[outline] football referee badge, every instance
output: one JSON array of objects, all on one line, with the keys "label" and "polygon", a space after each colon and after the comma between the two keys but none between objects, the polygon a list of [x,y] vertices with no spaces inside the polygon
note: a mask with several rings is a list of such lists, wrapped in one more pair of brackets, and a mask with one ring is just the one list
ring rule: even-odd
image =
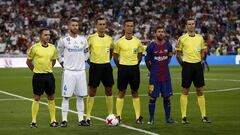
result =
[{"label": "football referee badge", "polygon": [[148,92],[151,93],[152,93],[154,89],[154,85],[153,84],[149,84],[148,88]]},{"label": "football referee badge", "polygon": [[133,53],[135,54],[139,53],[138,52],[137,48],[134,48]]},{"label": "football referee badge", "polygon": [[109,51],[110,53],[110,48],[108,46],[106,49],[107,54]]}]

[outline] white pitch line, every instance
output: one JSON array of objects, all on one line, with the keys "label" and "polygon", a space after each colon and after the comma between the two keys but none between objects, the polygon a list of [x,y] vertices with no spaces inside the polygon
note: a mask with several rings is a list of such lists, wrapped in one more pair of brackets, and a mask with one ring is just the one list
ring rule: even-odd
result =
[{"label": "white pitch line", "polygon": [[[235,91],[240,90],[240,88],[230,88],[226,89],[222,89],[212,90],[204,91],[204,93],[217,93],[222,92]],[[142,94],[138,96],[145,97],[143,96],[148,96],[148,94]],[[179,95],[182,93],[172,93],[175,95]],[[189,94],[193,94],[197,92],[189,92]],[[129,97],[127,96],[133,96],[131,95],[125,95],[125,96]]]},{"label": "white pitch line", "polygon": [[[142,129],[137,128],[123,124],[120,124],[119,126],[132,130],[147,134],[152,135],[160,135],[160,134],[152,132]],[[33,101],[33,99],[32,99],[18,95],[7,92],[0,90],[0,94],[1,93],[15,97],[26,100],[31,101]],[[99,118],[101,117],[91,116],[91,118],[101,121],[105,122],[105,119]],[[39,103],[44,105],[48,105],[49,104],[45,102],[41,102],[41,100]],[[77,112],[69,109],[69,112],[73,112],[71,113],[77,114]],[[62,109],[61,107],[57,106],[55,107],[58,109]]]},{"label": "white pitch line", "polygon": [[[240,88],[230,88],[226,89],[222,89],[212,90],[204,91],[204,93],[217,93],[222,92],[235,91],[240,90]],[[174,95],[177,94],[175,95],[179,95],[182,93],[173,93]],[[193,94],[197,92],[195,92],[189,92],[189,94]]]},{"label": "white pitch line", "polygon": [[[240,80],[230,79],[224,79],[210,78],[205,78],[205,80],[212,81],[223,81],[236,82],[240,82]],[[181,78],[173,78],[171,79],[177,80],[181,80]]]},{"label": "white pitch line", "polygon": [[240,82],[240,80],[230,79],[219,79],[209,78],[205,78],[205,80],[216,81],[225,81],[236,82]]}]

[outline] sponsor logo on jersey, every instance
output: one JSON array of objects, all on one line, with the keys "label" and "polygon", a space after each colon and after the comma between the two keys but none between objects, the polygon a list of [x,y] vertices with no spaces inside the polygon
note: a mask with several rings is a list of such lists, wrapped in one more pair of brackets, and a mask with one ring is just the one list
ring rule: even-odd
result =
[{"label": "sponsor logo on jersey", "polygon": [[168,56],[156,56],[155,55],[154,60],[160,61],[163,61],[168,59]]}]

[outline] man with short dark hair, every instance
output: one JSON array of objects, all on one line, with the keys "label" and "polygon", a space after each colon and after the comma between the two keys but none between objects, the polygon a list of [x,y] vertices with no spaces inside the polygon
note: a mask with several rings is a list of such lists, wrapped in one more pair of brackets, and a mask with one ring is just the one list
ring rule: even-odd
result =
[{"label": "man with short dark hair", "polygon": [[55,87],[55,80],[52,69],[56,62],[57,55],[57,51],[55,47],[51,44],[49,43],[50,37],[50,30],[46,28],[44,28],[39,31],[40,38],[40,42],[37,43],[32,46],[28,51],[27,59],[26,63],[31,71],[34,73],[32,81],[33,91],[34,95],[34,99],[32,103],[32,121],[30,127],[33,128],[37,128],[37,121],[36,121],[39,108],[39,103],[41,96],[44,92],[47,94],[48,102],[48,107],[50,115],[51,120],[50,125],[50,127],[56,127],[58,126],[58,122],[56,121],[55,114],[55,103],[54,99]]},{"label": "man with short dark hair", "polygon": [[140,115],[140,99],[138,93],[139,86],[140,82],[140,76],[139,63],[141,62],[143,49],[141,41],[133,35],[134,25],[134,21],[131,19],[126,19],[124,22],[124,36],[121,37],[117,42],[114,48],[114,61],[118,68],[118,77],[117,86],[119,90],[116,103],[116,109],[119,120],[121,120],[122,111],[123,107],[125,92],[126,94],[127,85],[130,84],[131,90],[134,109],[135,110],[136,122],[137,124],[141,124],[143,123],[142,119],[144,118]]},{"label": "man with short dark hair", "polygon": [[[203,92],[204,91],[203,86],[205,85],[202,64],[204,61],[205,50],[204,41],[203,37],[199,34],[195,33],[195,21],[193,18],[189,18],[186,23],[187,33],[183,35],[179,38],[178,43],[176,47],[176,56],[179,63],[182,67],[182,93],[180,99],[182,118],[182,123],[184,124],[188,124],[187,116],[186,114],[187,110],[188,94],[192,81],[196,89],[196,93],[198,97],[198,103],[199,105],[203,123],[210,123],[206,115],[205,98]],[[181,54],[183,54],[183,58],[182,59]]]},{"label": "man with short dark hair", "polygon": [[86,118],[88,123],[90,124],[90,117],[92,109],[94,102],[94,97],[96,94],[97,88],[99,85],[101,81],[103,85],[104,85],[106,98],[107,109],[108,115],[113,113],[113,102],[112,91],[112,87],[114,83],[113,74],[113,70],[111,66],[110,61],[112,56],[113,48],[113,41],[111,37],[105,33],[107,23],[104,17],[98,17],[95,22],[96,22],[96,26],[97,32],[89,36],[88,40],[90,56],[91,56],[89,62],[90,60],[89,77],[89,84],[88,82],[89,88],[87,100],[87,107]]}]

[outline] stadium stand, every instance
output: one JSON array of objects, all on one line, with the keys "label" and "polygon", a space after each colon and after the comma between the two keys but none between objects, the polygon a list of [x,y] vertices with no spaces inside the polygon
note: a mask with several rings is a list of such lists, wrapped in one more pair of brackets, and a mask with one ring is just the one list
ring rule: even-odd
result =
[{"label": "stadium stand", "polygon": [[27,50],[34,42],[38,40],[37,36],[37,32],[40,27],[49,27],[52,32],[52,37],[51,42],[55,44],[58,38],[66,33],[66,19],[73,17],[78,17],[81,24],[81,34],[87,36],[95,31],[94,26],[94,17],[103,14],[107,19],[109,23],[108,34],[112,36],[116,40],[122,35],[122,23],[124,18],[131,16],[136,19],[135,35],[141,39],[145,45],[152,37],[153,27],[160,23],[165,25],[167,27],[168,37],[174,46],[175,45],[179,36],[184,32],[184,22],[187,16],[194,16],[197,21],[196,27],[198,32],[204,36],[209,47],[208,55],[233,55],[237,54],[237,49],[240,48],[240,2],[237,0],[113,0],[81,0],[83,1],[74,0],[0,0],[0,54],[25,55]]}]

